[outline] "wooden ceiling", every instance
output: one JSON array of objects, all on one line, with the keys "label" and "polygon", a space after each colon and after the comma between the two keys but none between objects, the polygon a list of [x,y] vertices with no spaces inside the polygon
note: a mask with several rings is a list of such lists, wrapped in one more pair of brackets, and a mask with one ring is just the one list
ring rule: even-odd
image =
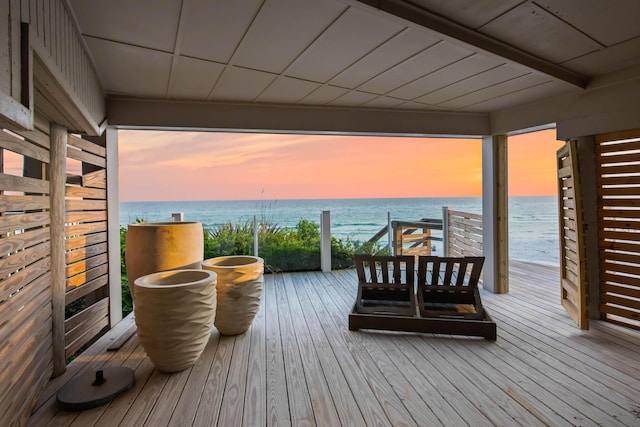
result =
[{"label": "wooden ceiling", "polygon": [[640,65],[640,0],[416,0],[412,1],[298,0],[109,0],[68,0],[107,96],[132,98],[360,108],[371,109],[452,111],[489,113],[525,104],[552,96],[583,91],[591,79]]}]

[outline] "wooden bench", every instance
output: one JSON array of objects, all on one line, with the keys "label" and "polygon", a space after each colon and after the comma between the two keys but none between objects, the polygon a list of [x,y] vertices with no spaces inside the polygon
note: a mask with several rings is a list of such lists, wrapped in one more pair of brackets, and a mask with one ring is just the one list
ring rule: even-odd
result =
[{"label": "wooden bench", "polygon": [[418,261],[417,282],[417,292],[415,288],[415,258],[411,256],[400,257],[357,255],[354,259],[358,276],[358,291],[356,301],[349,317],[349,330],[370,329],[457,335],[479,336],[489,340],[496,340],[497,334],[496,325],[482,306],[479,290],[477,285],[484,260],[484,257],[420,257]]}]

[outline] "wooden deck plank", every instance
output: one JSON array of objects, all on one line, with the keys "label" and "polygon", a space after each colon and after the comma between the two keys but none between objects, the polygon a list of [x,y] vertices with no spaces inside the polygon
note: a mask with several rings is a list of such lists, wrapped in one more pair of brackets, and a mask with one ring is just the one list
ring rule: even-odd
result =
[{"label": "wooden deck plank", "polygon": [[276,289],[276,283],[282,280],[282,276],[275,274],[265,280],[264,296],[265,302],[265,315],[266,329],[265,327],[267,352],[266,356],[267,376],[266,390],[267,400],[267,426],[290,425],[291,421],[289,409],[289,404],[287,396],[287,385],[285,376],[281,374],[285,372],[281,333],[280,329]]},{"label": "wooden deck plank", "polygon": [[266,399],[267,401],[266,384],[266,362],[265,309],[265,297],[261,297],[261,301],[260,308],[251,326],[252,330],[247,375],[247,380],[244,400],[243,426],[266,426],[267,420]]},{"label": "wooden deck plank", "polygon": [[[297,286],[296,291],[301,305],[307,309],[302,311],[304,318],[309,328],[310,334],[315,346],[321,366],[323,371],[340,420],[342,425],[359,426],[366,426],[366,424],[339,363],[331,348],[329,341],[319,322],[315,309],[313,309],[315,301],[310,298],[307,291],[307,286]],[[304,285],[311,285],[311,281],[306,280]]]},{"label": "wooden deck plank", "polygon": [[[48,384],[28,425],[85,426],[175,425],[198,426],[257,425],[399,425],[490,426],[494,425],[613,426],[636,426],[640,421],[640,366],[636,360],[640,349],[640,332],[602,321],[591,321],[591,331],[578,330],[560,304],[558,267],[510,261],[510,294],[500,295],[482,292],[483,303],[498,325],[497,342],[464,337],[378,331],[349,331],[346,323],[356,295],[357,281],[354,270],[265,275],[264,297],[256,319],[248,333],[235,337],[220,336],[215,329],[204,353],[195,366],[177,374],[161,374],[151,365],[135,334],[115,352],[106,349],[133,324],[130,316],[69,365],[66,373]],[[107,365],[128,366],[136,371],[136,386],[109,404],[79,413],[58,411],[54,402],[57,389],[75,375]]]},{"label": "wooden deck plank", "polygon": [[[316,425],[339,425],[340,421],[334,404],[315,348],[310,336],[308,328],[305,322],[297,321],[293,321],[293,328],[298,346],[313,410]],[[291,275],[284,275],[284,289],[287,295],[289,309],[292,319],[303,319],[304,315],[294,288]]]},{"label": "wooden deck plank", "polygon": [[[307,286],[307,289],[315,291],[317,300],[322,301],[328,312],[333,324],[329,324],[325,327],[337,332],[341,343],[349,349],[352,360],[357,364],[360,372],[367,382],[391,424],[395,426],[404,425],[417,425],[411,415],[398,396],[392,392],[391,386],[384,376],[375,362],[362,346],[358,336],[348,329],[348,317],[344,315],[349,311],[340,310],[336,305],[335,293],[341,291],[331,282],[321,275],[317,275],[317,280],[324,283],[322,292],[318,291],[319,286]],[[354,389],[354,393],[359,392]]]},{"label": "wooden deck plank", "polygon": [[284,286],[284,277],[276,283],[276,291],[280,329],[282,340],[284,363],[285,369],[284,373],[287,379],[287,391],[292,425],[316,425],[313,412],[309,391],[304,374],[304,370],[300,353],[295,336],[292,317],[289,308],[288,300]]}]

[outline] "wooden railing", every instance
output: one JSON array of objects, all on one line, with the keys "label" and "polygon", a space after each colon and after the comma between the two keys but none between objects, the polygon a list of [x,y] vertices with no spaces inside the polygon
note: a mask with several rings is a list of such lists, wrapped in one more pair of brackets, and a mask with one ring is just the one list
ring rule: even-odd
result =
[{"label": "wooden railing", "polygon": [[[388,235],[390,228],[392,234],[388,244],[382,247],[389,248],[389,252],[396,255],[431,255],[433,251],[433,242],[443,242],[443,256],[482,256],[483,249],[482,244],[482,216],[478,214],[451,210],[444,206],[443,211],[443,219],[423,219],[416,221],[391,221],[389,225],[385,226],[370,239],[368,243],[375,244]],[[434,235],[432,230],[442,231],[441,235]]]}]

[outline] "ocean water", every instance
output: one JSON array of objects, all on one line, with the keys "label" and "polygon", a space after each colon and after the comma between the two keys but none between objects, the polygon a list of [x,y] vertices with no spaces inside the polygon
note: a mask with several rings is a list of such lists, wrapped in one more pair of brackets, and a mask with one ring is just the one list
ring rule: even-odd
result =
[{"label": "ocean water", "polygon": [[[335,238],[367,241],[387,224],[389,214],[392,220],[411,221],[427,218],[442,218],[443,205],[455,210],[476,213],[482,213],[481,197],[457,197],[453,198],[407,198],[341,199],[218,201],[120,202],[120,225],[125,227],[139,219],[151,222],[171,221],[171,213],[184,213],[185,220],[202,222],[205,229],[228,223],[252,222],[255,215],[259,221],[269,222],[284,227],[294,228],[300,219],[307,219],[319,223],[322,210],[331,211],[331,232]],[[558,265],[558,239],[557,202],[555,196],[535,197],[509,197],[509,251],[512,258]],[[435,254],[442,254],[441,242],[435,242]]]}]

